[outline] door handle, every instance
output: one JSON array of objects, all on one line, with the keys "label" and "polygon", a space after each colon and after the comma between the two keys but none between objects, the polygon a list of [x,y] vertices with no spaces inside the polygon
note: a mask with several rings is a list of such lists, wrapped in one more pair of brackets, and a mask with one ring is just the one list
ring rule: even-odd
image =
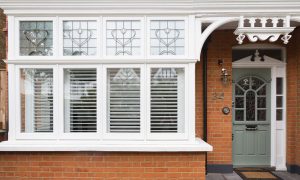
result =
[{"label": "door handle", "polygon": [[249,131],[254,131],[258,130],[258,129],[257,125],[246,125],[246,129],[244,130]]}]

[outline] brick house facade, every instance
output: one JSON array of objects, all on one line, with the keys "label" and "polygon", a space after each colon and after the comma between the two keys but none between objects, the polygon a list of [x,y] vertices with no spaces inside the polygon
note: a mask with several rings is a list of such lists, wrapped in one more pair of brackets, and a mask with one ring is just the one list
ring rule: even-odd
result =
[{"label": "brick house facade", "polygon": [[[220,172],[227,173],[232,172],[235,165],[233,159],[233,111],[232,104],[234,87],[232,83],[222,84],[221,79],[221,68],[225,68],[229,74],[233,76],[233,47],[244,46],[238,44],[237,37],[234,33],[240,17],[259,8],[253,5],[252,9],[236,12],[229,16],[235,22],[234,27],[226,23],[215,28],[206,41],[207,47],[207,52],[202,48],[200,61],[192,62],[189,58],[199,59],[200,54],[195,53],[201,45],[197,44],[203,40],[197,33],[189,36],[189,48],[194,48],[186,50],[190,56],[183,57],[191,61],[186,69],[191,73],[184,74],[190,78],[189,85],[195,89],[193,111],[184,110],[188,113],[195,115],[194,120],[189,126],[193,131],[188,133],[188,142],[176,139],[168,140],[155,139],[159,143],[148,142],[148,134],[145,132],[145,143],[136,144],[127,138],[121,140],[120,144],[110,141],[106,144],[101,142],[89,144],[84,142],[92,139],[79,139],[84,145],[73,143],[78,139],[65,136],[61,138],[59,133],[55,138],[68,146],[57,143],[49,144],[49,136],[44,138],[27,136],[22,137],[22,133],[9,129],[11,134],[0,145],[0,178],[9,179],[35,178],[56,179],[90,178],[103,179],[205,179],[205,172]],[[300,47],[298,43],[300,39],[300,30],[297,28],[291,32],[292,37],[287,45],[283,44],[280,40],[271,43],[267,41],[253,43],[245,38],[243,44],[259,44],[272,47],[276,45],[286,49],[286,118],[286,129],[285,148],[286,170],[293,173],[300,173],[300,144],[297,140],[300,136],[300,110],[297,105],[300,101]],[[9,26],[11,22],[17,23],[29,21],[50,21],[41,12],[35,9],[43,4],[32,4],[29,9],[17,9],[23,4],[17,1],[11,4],[7,2],[0,4],[6,11],[8,18],[8,26],[15,28],[20,26]],[[208,15],[203,17],[198,13],[206,10],[200,8],[197,13],[189,11],[182,13],[190,18],[186,26],[190,27],[188,32],[196,32],[200,31],[199,35],[205,35],[207,29],[221,18],[222,13],[226,14],[226,10],[216,13],[218,17]],[[8,50],[13,49],[14,51],[8,53],[9,71],[14,72],[29,67],[47,64],[47,58],[43,59],[46,63],[39,63],[29,58],[16,55],[20,51],[8,45]],[[149,17],[148,24],[143,28],[147,29],[151,21],[179,21],[185,18],[172,17],[172,12],[165,17],[155,19],[161,11],[153,12],[147,8],[145,19]],[[64,65],[71,61],[79,66],[86,65],[75,58],[65,59],[56,54],[56,61],[48,67],[63,66],[56,69],[61,72],[59,76],[64,75]],[[300,3],[290,1],[285,9],[293,12],[293,27],[298,26],[298,11],[290,7],[300,7]],[[151,56],[147,56],[144,69],[151,68],[151,63],[158,67],[174,57],[151,60]],[[206,97],[207,101],[206,105],[207,111],[204,113],[203,84],[203,65],[205,59],[207,66]],[[169,67],[180,67],[186,62],[176,57]],[[62,15],[60,20],[49,18],[58,24],[73,19]],[[109,17],[109,13],[104,15],[103,19],[97,21],[112,21],[122,19],[122,15],[116,19]],[[23,119],[26,119],[25,110],[27,100],[23,100],[22,108],[18,109],[23,112]],[[273,8],[269,15],[276,11],[277,0],[273,5],[266,3],[266,7]],[[89,67],[100,65],[91,59],[87,59]],[[8,43],[16,43],[16,36],[11,33]],[[54,5],[50,3],[48,12],[51,16],[55,10]],[[231,112],[227,115],[222,112],[223,107],[230,107]],[[67,4],[60,4],[59,14],[64,14],[62,10]],[[270,167],[278,168],[276,162],[268,162]],[[223,2],[215,7],[224,7],[231,6]],[[14,107],[17,100],[13,98],[9,108]],[[133,16],[134,18],[127,17],[124,19],[128,21],[140,19]],[[67,15],[73,17],[75,13],[66,11]],[[164,10],[170,7],[158,3]],[[16,76],[11,76],[13,80],[12,84],[16,83]],[[10,127],[17,127],[10,125],[16,122],[9,119]],[[179,14],[178,6],[171,3]],[[82,10],[83,14],[93,14],[93,13]],[[218,60],[223,60],[223,66],[221,67]],[[279,15],[284,17],[288,14],[284,12]],[[26,121],[23,121],[20,126],[26,126]],[[16,114],[13,110],[9,110],[10,114]],[[205,28],[196,27],[199,23]],[[38,144],[31,139],[44,143]],[[100,6],[92,10],[105,8]],[[101,65],[100,69],[109,68]],[[271,158],[278,160],[274,154]],[[206,123],[204,117],[206,112],[207,118]],[[17,143],[13,143],[10,138],[14,139]],[[94,18],[86,18],[91,22]],[[32,7],[35,11],[29,13]],[[200,139],[206,139],[207,144]],[[193,101],[189,101],[189,108]],[[153,2],[153,7],[158,5]],[[110,12],[116,12],[115,8]],[[78,18],[81,22],[84,18]],[[8,33],[14,31],[8,29]],[[4,44],[4,38],[0,41]],[[121,64],[117,60],[115,64]],[[58,54],[63,52],[57,50]],[[190,82],[194,79],[194,84]],[[21,131],[22,127],[17,128]],[[184,1],[183,5],[188,2]],[[137,11],[136,14],[142,13]]]}]

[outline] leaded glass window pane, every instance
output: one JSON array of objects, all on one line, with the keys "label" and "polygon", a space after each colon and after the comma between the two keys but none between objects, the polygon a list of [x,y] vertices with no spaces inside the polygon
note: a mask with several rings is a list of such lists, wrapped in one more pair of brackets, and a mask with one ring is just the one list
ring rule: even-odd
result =
[{"label": "leaded glass window pane", "polygon": [[183,20],[153,20],[150,24],[151,29],[150,30],[151,55],[184,55],[184,51],[185,45],[184,41],[185,39],[185,28],[184,30],[185,24]]},{"label": "leaded glass window pane", "polygon": [[279,108],[283,107],[283,97],[281,96],[277,96],[276,99],[276,107]]},{"label": "leaded glass window pane", "polygon": [[20,55],[23,56],[52,56],[53,54],[53,22],[51,21],[20,21]]},{"label": "leaded glass window pane", "polygon": [[108,20],[106,23],[106,54],[110,56],[134,56],[141,55],[141,22],[137,20]]},{"label": "leaded glass window pane", "polygon": [[96,55],[96,49],[97,25],[96,21],[64,21],[63,24],[63,39],[64,37],[63,50],[64,56],[91,56]]}]

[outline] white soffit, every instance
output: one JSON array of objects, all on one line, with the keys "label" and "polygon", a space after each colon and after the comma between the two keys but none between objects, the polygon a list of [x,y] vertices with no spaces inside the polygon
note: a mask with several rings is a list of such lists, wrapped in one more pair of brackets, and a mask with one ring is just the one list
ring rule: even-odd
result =
[{"label": "white soffit", "polygon": [[80,12],[82,14],[153,14],[157,13],[162,14],[190,14],[209,15],[228,14],[253,13],[277,14],[286,13],[292,15],[300,13],[300,0],[285,0],[287,1],[279,0],[0,0],[0,7],[5,10],[6,15],[7,14],[72,14]]}]

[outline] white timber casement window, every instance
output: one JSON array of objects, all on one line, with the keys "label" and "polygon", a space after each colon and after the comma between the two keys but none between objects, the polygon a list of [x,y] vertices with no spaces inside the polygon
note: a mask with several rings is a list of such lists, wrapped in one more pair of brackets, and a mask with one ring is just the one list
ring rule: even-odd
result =
[{"label": "white timber casement window", "polygon": [[69,17],[24,17],[8,18],[13,22],[10,27],[14,29],[16,33],[10,36],[9,41],[13,41],[16,45],[8,49],[16,53],[9,56],[10,96],[10,103],[15,103],[16,107],[11,108],[10,117],[10,140],[37,140],[74,143],[81,142],[88,145],[95,144],[159,144],[163,145],[169,143],[181,145],[195,142],[195,119],[194,115],[195,107],[195,62],[194,53],[189,52],[187,47],[193,47],[194,43],[190,41],[189,17],[149,17],[145,16],[125,17],[104,17],[100,16],[78,17]]},{"label": "white timber casement window", "polygon": [[23,139],[33,138],[42,139],[51,139],[55,138],[55,133],[57,129],[55,125],[57,122],[58,106],[57,108],[58,93],[56,83],[57,85],[57,70],[54,66],[46,65],[39,65],[29,66],[23,65],[16,67],[16,97],[17,111],[16,115],[19,122],[17,122],[17,134],[18,138]]},{"label": "white timber casement window", "polygon": [[188,115],[185,110],[188,106],[188,76],[186,75],[187,67],[186,65],[150,65],[147,69],[147,74],[148,96],[147,94],[148,102],[148,106],[147,110],[148,114],[148,137],[151,139],[171,139],[175,140],[186,139],[188,134],[187,132],[188,126]]}]

